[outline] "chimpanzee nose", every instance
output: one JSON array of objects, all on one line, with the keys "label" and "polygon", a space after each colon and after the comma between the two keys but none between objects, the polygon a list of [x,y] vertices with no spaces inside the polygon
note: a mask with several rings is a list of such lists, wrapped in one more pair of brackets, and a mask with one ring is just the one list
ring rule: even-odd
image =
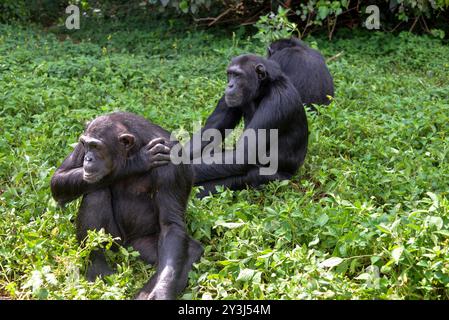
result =
[{"label": "chimpanzee nose", "polygon": [[89,156],[85,156],[84,160],[89,162],[92,161],[92,157]]},{"label": "chimpanzee nose", "polygon": [[234,87],[234,84],[228,84],[228,88],[231,89]]}]

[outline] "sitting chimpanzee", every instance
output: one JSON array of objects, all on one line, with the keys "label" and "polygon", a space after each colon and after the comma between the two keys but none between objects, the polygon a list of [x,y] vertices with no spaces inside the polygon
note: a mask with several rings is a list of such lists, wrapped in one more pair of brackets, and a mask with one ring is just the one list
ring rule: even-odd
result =
[{"label": "sitting chimpanzee", "polygon": [[[224,96],[220,100],[216,108],[207,120],[203,129],[195,135],[202,137],[204,132],[208,129],[217,129],[223,138],[228,132],[224,129],[233,129],[243,117],[244,121],[244,130],[242,137],[250,136],[247,132],[252,130],[257,132],[261,129],[278,129],[278,138],[277,149],[269,157],[277,157],[278,169],[276,173],[268,175],[260,175],[260,169],[262,165],[258,160],[254,165],[246,160],[256,153],[258,148],[269,150],[270,141],[258,139],[257,143],[246,143],[245,139],[240,138],[234,150],[222,151],[222,159],[233,159],[232,164],[206,163],[194,164],[195,178],[195,185],[204,187],[198,197],[202,197],[211,192],[215,192],[215,186],[220,185],[227,187],[233,190],[241,189],[247,186],[256,187],[269,181],[290,179],[305,159],[308,141],[308,128],[306,115],[299,94],[289,79],[281,70],[278,62],[253,55],[243,55],[233,59],[227,69],[228,83]],[[194,144],[195,137],[185,146],[190,149],[191,158],[204,157],[202,152],[207,145],[212,145],[222,142],[217,140],[201,142],[196,148]],[[243,150],[244,155],[240,154],[237,150]]]},{"label": "sitting chimpanzee", "polygon": [[282,71],[288,76],[300,95],[303,103],[311,109],[316,110],[311,104],[326,105],[330,103],[329,97],[334,97],[334,86],[332,77],[326,65],[324,58],[318,51],[308,47],[305,43],[300,40],[295,38],[289,39],[281,39],[274,42],[268,47],[268,58],[279,63]]},{"label": "sitting chimpanzee", "polygon": [[[334,96],[334,86],[332,77],[321,54],[317,51],[308,47],[305,43],[295,38],[277,40],[268,47],[268,59],[277,62],[281,70],[299,94],[301,101],[298,105],[299,121],[293,117],[279,117],[278,111],[291,112],[290,106],[284,106],[284,102],[267,99],[272,91],[277,91],[276,81],[265,79],[261,83],[250,78],[246,70],[243,76],[235,75],[238,80],[237,91],[245,87],[257,87],[238,105],[229,105],[227,95],[230,88],[234,83],[229,82],[228,88],[214,111],[207,120],[205,125],[196,135],[199,141],[207,129],[218,129],[223,138],[229,129],[233,129],[243,116],[245,123],[245,128],[252,122],[257,124],[257,129],[266,128],[266,123],[270,122],[270,128],[276,128],[283,132],[283,139],[280,143],[279,156],[280,169],[289,167],[288,163],[296,163],[291,168],[276,176],[271,177],[258,175],[254,169],[248,177],[248,166],[239,166],[207,165],[203,164],[195,166],[195,184],[204,186],[204,191],[199,194],[200,197],[215,191],[215,185],[223,185],[235,190],[247,186],[256,186],[273,179],[287,178],[291,176],[304,159],[307,149],[307,121],[301,106],[303,104],[315,111],[315,107],[311,104],[329,104],[330,98]],[[206,146],[213,146],[222,140],[202,141],[195,147],[192,139],[187,146],[190,150],[190,157],[194,158],[199,156]],[[297,95],[289,86],[288,90],[281,90],[283,96],[292,96]],[[300,135],[301,139],[295,143],[297,150],[289,148],[289,144],[283,145],[283,143],[295,141]],[[265,106],[262,111],[257,111],[263,99]]]},{"label": "sitting chimpanzee", "polygon": [[[139,252],[142,259],[148,263],[157,265],[157,272],[137,295],[137,299],[174,299],[186,286],[188,273],[193,263],[200,259],[202,248],[198,242],[187,235],[184,216],[193,180],[192,167],[183,164],[175,165],[169,162],[169,151],[168,132],[137,115],[122,112],[118,112],[98,117],[89,124],[74,150],[57,170],[51,180],[51,189],[54,198],[62,204],[83,196],[77,219],[77,237],[80,242],[87,236],[87,230],[98,230],[103,228],[114,237],[119,237],[121,244],[135,248]],[[95,251],[90,258],[91,262],[87,274],[89,281],[112,272],[107,264],[103,251]]]}]

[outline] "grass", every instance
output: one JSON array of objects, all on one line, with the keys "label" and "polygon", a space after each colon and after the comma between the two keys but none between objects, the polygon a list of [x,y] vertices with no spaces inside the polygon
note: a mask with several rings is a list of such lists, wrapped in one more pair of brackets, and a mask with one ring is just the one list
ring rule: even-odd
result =
[{"label": "grass", "polygon": [[[328,42],[323,38],[307,38],[328,58],[342,53],[328,63],[336,84],[336,97],[331,105],[320,109],[320,115],[308,114],[310,132],[309,149],[305,164],[291,181],[272,183],[260,190],[228,191],[201,200],[191,198],[187,215],[190,232],[205,246],[204,256],[191,273],[183,299],[449,299],[449,61],[449,47],[439,40],[402,33],[397,36],[375,32],[338,32],[334,41]],[[80,248],[76,242],[73,222],[79,201],[61,211],[50,196],[49,179],[83,131],[85,121],[107,112],[124,109],[142,115],[170,130],[182,128],[190,131],[194,120],[204,120],[213,109],[225,85],[225,68],[231,57],[246,52],[265,54],[264,46],[239,30],[233,36],[230,32],[197,30],[183,31],[172,24],[161,26],[151,24],[137,28],[115,25],[95,26],[70,34],[70,39],[59,33],[47,33],[35,27],[0,26],[0,295],[13,299],[130,299],[155,270],[139,261],[135,252],[126,247],[109,257],[119,270],[116,274],[90,284],[82,276],[89,251],[98,246],[109,246],[113,240],[103,233],[90,233],[86,248]]]}]

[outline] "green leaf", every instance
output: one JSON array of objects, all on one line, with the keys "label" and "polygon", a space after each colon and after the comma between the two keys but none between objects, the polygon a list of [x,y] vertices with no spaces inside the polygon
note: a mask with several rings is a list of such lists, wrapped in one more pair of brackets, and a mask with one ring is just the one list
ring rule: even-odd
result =
[{"label": "green leaf", "polygon": [[440,230],[433,232],[436,234],[440,234],[444,236],[449,237],[449,230]]},{"label": "green leaf", "polygon": [[217,221],[215,225],[215,227],[220,226],[230,229],[234,229],[242,226],[246,224],[243,222],[231,222]]},{"label": "green leaf", "polygon": [[233,264],[237,262],[239,262],[239,260],[221,260],[223,261],[218,261],[219,264],[225,266]]},{"label": "green leaf", "polygon": [[329,218],[327,215],[328,214],[322,214],[317,220],[317,224],[322,227],[323,226],[328,222]]},{"label": "green leaf", "polygon": [[391,231],[390,230],[385,227],[387,226],[380,225],[376,225],[377,228],[384,233],[389,234],[391,234]]},{"label": "green leaf", "polygon": [[179,3],[179,7],[183,13],[187,13],[189,9],[189,7],[188,2],[184,0],[185,1],[182,1]]},{"label": "green leaf", "polygon": [[320,239],[317,235],[312,241],[308,243],[308,247],[311,247],[319,243]]},{"label": "green leaf", "polygon": [[444,223],[442,218],[437,216],[432,216],[428,217],[428,223],[430,227],[434,227],[438,230],[440,230],[444,227],[443,226]]},{"label": "green leaf", "polygon": [[275,215],[277,216],[278,214],[279,213],[270,207],[265,207],[265,210],[271,214],[271,215]]},{"label": "green leaf", "polygon": [[290,181],[291,180],[281,180],[279,183],[280,188],[281,186],[285,186],[289,185]]},{"label": "green leaf", "polygon": [[431,198],[432,202],[432,204],[430,208],[429,209],[430,212],[432,212],[438,209],[439,207],[439,203],[438,196],[434,193],[430,192],[426,192],[427,195]]},{"label": "green leaf", "polygon": [[334,267],[340,264],[343,260],[342,258],[336,257],[332,257],[330,258],[325,260],[320,263],[321,268],[322,267],[326,267],[329,268]]},{"label": "green leaf", "polygon": [[320,20],[322,20],[326,19],[327,15],[328,17],[329,12],[329,8],[325,6],[321,6],[319,7],[318,8],[318,18],[319,16]]},{"label": "green leaf", "polygon": [[354,278],[357,280],[363,280],[367,281],[367,280],[371,279],[371,275],[368,273],[363,273],[358,276]]},{"label": "green leaf", "polygon": [[255,270],[251,269],[242,269],[239,274],[236,280],[239,281],[250,281],[253,277],[255,273]]},{"label": "green leaf", "polygon": [[370,256],[370,260],[372,265],[376,264],[377,262],[381,260],[381,257],[377,256],[372,256],[371,258]]},{"label": "green leaf", "polygon": [[404,247],[400,246],[398,246],[393,249],[391,253],[393,259],[396,263],[396,265],[399,261],[402,254],[404,250]]}]

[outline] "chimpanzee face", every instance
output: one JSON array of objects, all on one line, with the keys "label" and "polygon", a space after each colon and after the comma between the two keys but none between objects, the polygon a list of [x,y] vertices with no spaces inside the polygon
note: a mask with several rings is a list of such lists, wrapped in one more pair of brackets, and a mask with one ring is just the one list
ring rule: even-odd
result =
[{"label": "chimpanzee face", "polygon": [[225,100],[228,107],[237,107],[242,106],[256,99],[259,93],[259,88],[262,80],[266,79],[266,73],[264,65],[255,61],[247,56],[241,56],[234,59],[227,70],[228,83],[225,92]]},{"label": "chimpanzee face", "polygon": [[124,159],[126,159],[127,154],[134,144],[135,138],[132,134],[127,133],[117,134],[115,132],[117,128],[100,127],[100,130],[95,130],[95,125],[91,124],[85,134],[81,136],[79,140],[84,149],[83,174],[83,180],[89,183],[94,183],[99,181],[103,178],[110,174],[122,164]]},{"label": "chimpanzee face", "polygon": [[87,135],[82,135],[79,141],[83,146],[84,150],[83,173],[83,180],[89,183],[94,183],[100,180],[111,172],[113,168],[113,163],[111,155],[107,147],[103,141]]}]

